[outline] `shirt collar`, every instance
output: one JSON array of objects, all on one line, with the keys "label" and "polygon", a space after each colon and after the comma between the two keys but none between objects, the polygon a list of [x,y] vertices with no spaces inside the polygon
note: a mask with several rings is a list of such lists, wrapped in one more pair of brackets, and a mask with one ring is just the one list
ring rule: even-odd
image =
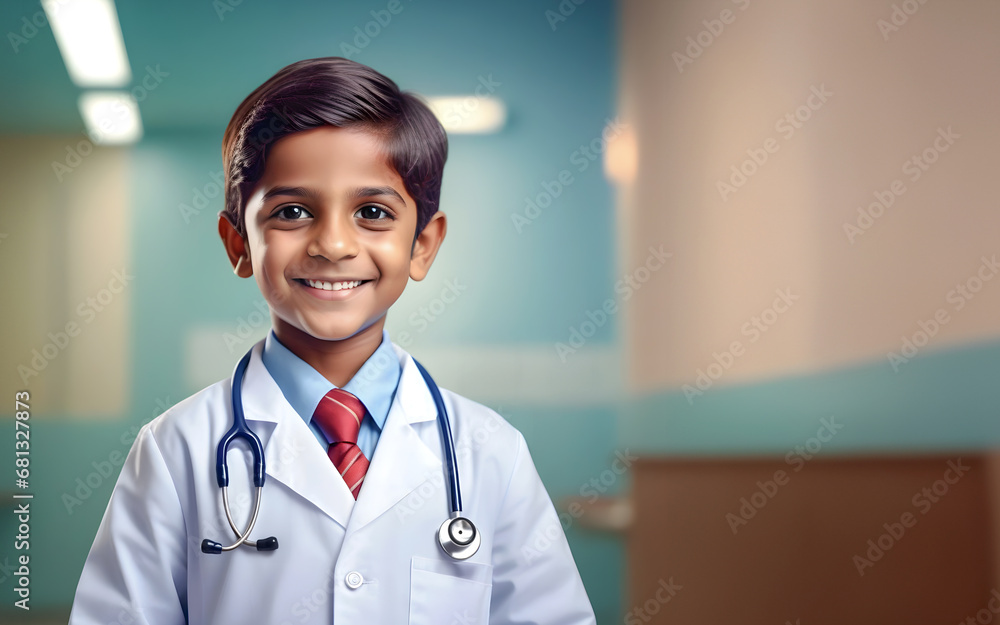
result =
[{"label": "shirt collar", "polygon": [[[307,424],[311,421],[314,410],[327,392],[336,387],[314,368],[291,351],[278,340],[272,328],[267,334],[262,354],[263,364],[291,406]],[[383,329],[382,340],[379,346],[347,384],[342,388],[358,397],[364,404],[377,427],[381,430],[387,417],[401,373],[401,368],[387,331]]]}]

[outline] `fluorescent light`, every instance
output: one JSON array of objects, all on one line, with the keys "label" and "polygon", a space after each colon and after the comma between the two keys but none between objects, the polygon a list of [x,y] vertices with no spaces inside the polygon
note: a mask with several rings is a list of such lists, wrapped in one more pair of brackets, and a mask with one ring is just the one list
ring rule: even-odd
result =
[{"label": "fluorescent light", "polygon": [[428,103],[430,107],[444,127],[446,131],[453,133],[484,134],[498,132],[503,126],[506,120],[506,107],[502,101],[494,97],[469,95],[470,96],[454,96],[429,98]]},{"label": "fluorescent light", "polygon": [[142,125],[136,100],[127,92],[107,92],[91,91],[80,95],[79,106],[90,137],[95,144],[115,144],[134,143],[142,137]]},{"label": "fluorescent light", "polygon": [[131,80],[131,74],[116,10],[112,0],[43,0],[42,4],[71,79],[80,87],[117,87],[127,85]]}]

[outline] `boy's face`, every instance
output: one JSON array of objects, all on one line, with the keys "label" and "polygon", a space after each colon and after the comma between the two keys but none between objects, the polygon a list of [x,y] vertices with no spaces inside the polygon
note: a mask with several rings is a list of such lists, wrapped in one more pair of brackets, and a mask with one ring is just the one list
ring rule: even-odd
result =
[{"label": "boy's face", "polygon": [[245,212],[246,238],[242,240],[225,218],[220,218],[220,231],[238,276],[253,275],[271,309],[276,335],[287,345],[303,344],[322,349],[320,342],[345,340],[363,333],[378,344],[387,310],[398,299],[409,279],[423,280],[445,233],[444,215],[438,211],[413,245],[417,219],[416,203],[407,192],[399,174],[387,163],[375,136],[361,129],[324,126],[282,137],[270,148],[264,174],[251,191]]}]

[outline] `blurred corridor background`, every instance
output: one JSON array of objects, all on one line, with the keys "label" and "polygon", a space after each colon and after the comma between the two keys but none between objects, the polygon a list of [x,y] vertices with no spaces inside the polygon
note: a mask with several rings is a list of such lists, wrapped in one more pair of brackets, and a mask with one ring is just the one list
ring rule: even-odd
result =
[{"label": "blurred corridor background", "polygon": [[[8,402],[1,421],[0,621],[65,622],[81,569],[135,431],[169,406],[231,373],[236,360],[270,328],[266,306],[254,282],[234,277],[215,229],[222,203],[221,138],[236,105],[274,72],[297,59],[338,55],[370,65],[408,90],[439,100],[441,121],[454,125],[440,206],[449,218],[449,234],[426,281],[411,284],[386,319],[390,336],[425,364],[441,385],[495,409],[525,434],[538,470],[557,508],[600,623],[952,623],[1000,619],[1000,465],[993,454],[1000,441],[1000,219],[994,186],[1000,131],[1000,6],[991,0],[798,2],[792,0],[456,2],[444,0],[280,3],[227,0],[115,5],[128,69],[112,86],[72,77],[40,2],[15,0],[0,6],[7,47],[0,55],[4,91],[0,104],[0,257],[4,298],[0,379]],[[31,613],[16,609],[14,393],[31,395]],[[113,144],[98,143],[83,119],[86,99],[110,91],[128,95],[137,114],[135,135]]]}]

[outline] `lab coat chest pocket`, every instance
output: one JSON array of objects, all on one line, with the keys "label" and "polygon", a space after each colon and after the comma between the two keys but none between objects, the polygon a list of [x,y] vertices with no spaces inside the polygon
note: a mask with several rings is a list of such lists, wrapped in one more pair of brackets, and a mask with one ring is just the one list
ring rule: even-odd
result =
[{"label": "lab coat chest pocket", "polygon": [[409,625],[449,625],[453,623],[462,623],[487,625],[489,618],[489,611],[492,586],[492,565],[470,562],[455,562],[413,556],[411,562],[411,575]]}]

